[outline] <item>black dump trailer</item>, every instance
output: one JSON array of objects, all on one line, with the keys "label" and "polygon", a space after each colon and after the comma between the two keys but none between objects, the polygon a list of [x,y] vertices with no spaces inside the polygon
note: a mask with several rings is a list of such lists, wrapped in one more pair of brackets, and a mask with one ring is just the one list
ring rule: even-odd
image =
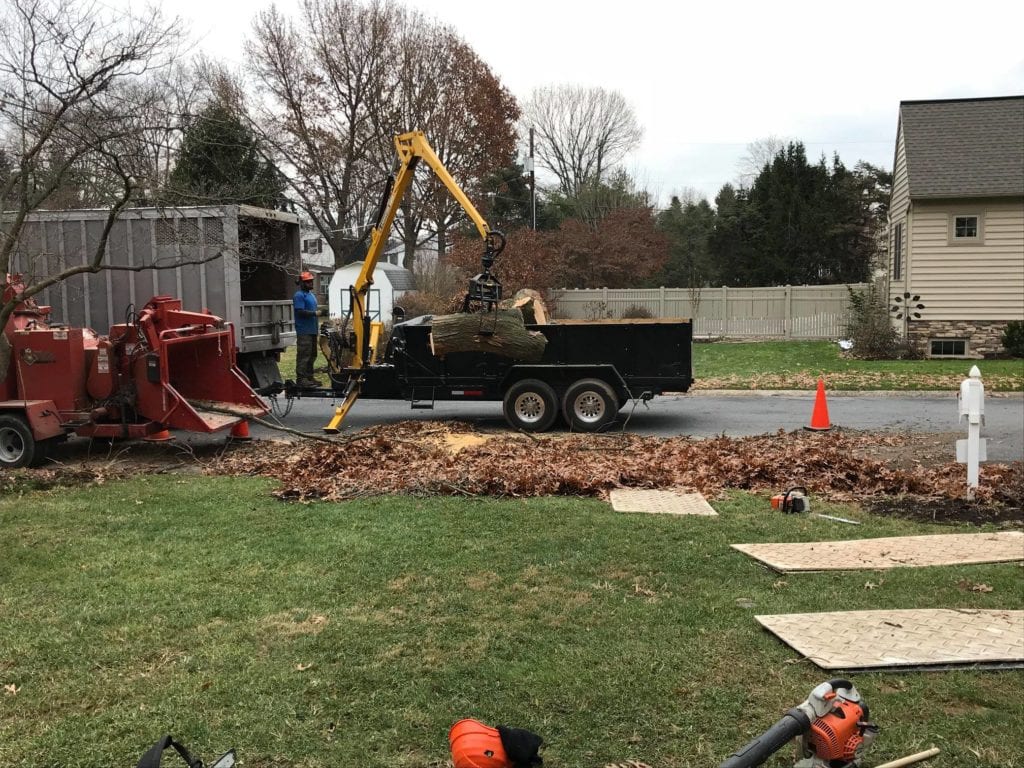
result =
[{"label": "black dump trailer", "polygon": [[[435,401],[501,401],[506,419],[514,428],[537,433],[551,428],[560,418],[573,431],[597,432],[612,422],[620,409],[634,399],[646,400],[665,392],[685,392],[692,384],[692,324],[691,320],[647,319],[585,321],[555,321],[549,324],[527,326],[528,330],[540,332],[548,339],[542,360],[525,364],[488,352],[456,352],[439,359],[432,353],[430,339],[432,316],[424,316],[394,325],[382,364],[365,368],[361,398],[406,399],[415,408],[430,408]],[[337,393],[343,392],[348,376],[333,380]]]}]

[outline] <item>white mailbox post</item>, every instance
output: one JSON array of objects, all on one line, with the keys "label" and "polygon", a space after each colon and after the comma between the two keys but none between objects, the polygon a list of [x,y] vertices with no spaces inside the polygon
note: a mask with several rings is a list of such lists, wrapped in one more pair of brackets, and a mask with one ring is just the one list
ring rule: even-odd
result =
[{"label": "white mailbox post", "polygon": [[968,438],[957,440],[956,449],[958,463],[967,463],[967,499],[973,499],[979,482],[979,462],[987,460],[986,441],[980,437],[980,428],[984,421],[984,388],[978,366],[972,366],[968,378],[962,381],[959,396],[959,417],[960,423],[966,416],[968,424]]}]

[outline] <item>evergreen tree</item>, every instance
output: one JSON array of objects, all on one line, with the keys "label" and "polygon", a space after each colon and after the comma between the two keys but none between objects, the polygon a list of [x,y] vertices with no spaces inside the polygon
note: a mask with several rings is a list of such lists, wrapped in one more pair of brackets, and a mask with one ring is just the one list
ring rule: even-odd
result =
[{"label": "evergreen tree", "polygon": [[716,273],[711,257],[709,243],[715,224],[715,211],[705,199],[684,204],[677,196],[673,196],[669,208],[657,216],[657,228],[666,235],[671,243],[668,260],[665,266],[654,278],[653,283],[670,287],[685,287],[696,290],[715,281]]},{"label": "evergreen tree", "polygon": [[[481,185],[487,197],[488,203],[486,214],[489,224],[496,228],[506,232],[521,228],[531,228],[533,221],[533,207],[528,177],[520,164],[513,164],[496,170],[485,177]],[[538,191],[536,198],[536,227],[539,231],[556,229],[563,219],[554,208],[548,204],[543,195]]]},{"label": "evergreen tree", "polygon": [[879,176],[866,171],[849,171],[836,156],[829,165],[824,158],[812,165],[807,160],[804,146],[799,142],[788,144],[760,173],[749,190],[723,189],[719,196],[718,220],[711,241],[711,249],[723,283],[736,286],[857,282],[866,279],[876,244],[872,222],[877,220],[872,197],[877,203],[878,189],[871,195],[866,192],[880,184]]},{"label": "evergreen tree", "polygon": [[286,203],[283,180],[279,171],[261,155],[256,138],[231,109],[223,104],[215,103],[205,108],[185,132],[177,164],[162,195],[165,201],[180,204],[209,204],[240,203],[269,208],[283,208]]}]

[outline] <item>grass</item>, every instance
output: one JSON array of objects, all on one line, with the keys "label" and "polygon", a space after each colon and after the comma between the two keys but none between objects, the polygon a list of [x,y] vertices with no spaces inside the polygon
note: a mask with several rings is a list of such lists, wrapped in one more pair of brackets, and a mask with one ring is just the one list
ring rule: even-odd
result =
[{"label": "grass", "polygon": [[693,344],[694,374],[700,387],[744,389],[807,388],[807,383],[824,375],[830,389],[862,390],[881,389],[906,390],[954,389],[976,363],[989,391],[1024,391],[1024,360],[1016,359],[975,361],[967,360],[931,360],[875,361],[859,360],[843,356],[836,344],[825,341],[762,341],[733,343],[727,342]]},{"label": "grass", "polygon": [[[1021,568],[1009,564],[779,577],[728,547],[731,542],[843,538],[852,530],[824,520],[773,514],[764,499],[741,494],[717,505],[722,518],[710,520],[615,514],[602,502],[573,498],[513,500],[382,498],[339,504],[287,505],[270,499],[266,482],[250,479],[151,476],[77,491],[34,492],[0,502],[0,765],[43,766],[131,765],[151,742],[170,731],[206,759],[236,745],[245,767],[284,766],[438,767],[447,758],[446,728],[463,716],[529,728],[546,737],[546,766],[584,768],[634,758],[662,768],[713,766],[829,677],[758,628],[752,614],[888,607],[1022,608]],[[960,672],[856,675],[883,730],[871,760],[877,763],[935,744],[943,749],[942,765],[1020,767],[1023,673]],[[950,530],[867,516],[856,534],[870,536]],[[858,510],[824,504],[822,510],[850,517]],[[970,592],[959,581],[991,585],[989,593]]]},{"label": "grass", "polygon": [[[824,341],[769,341],[765,342],[734,342],[698,343],[693,346],[693,366],[698,388],[747,389],[810,389],[819,375],[826,377],[830,390],[955,390],[972,365],[978,364],[988,391],[1024,391],[1024,360],[1018,359],[977,361],[959,360],[875,361],[858,360],[842,356],[836,344]],[[279,365],[282,375],[293,380],[295,376],[295,346],[285,349]],[[315,366],[321,369],[326,363],[319,353]]]}]

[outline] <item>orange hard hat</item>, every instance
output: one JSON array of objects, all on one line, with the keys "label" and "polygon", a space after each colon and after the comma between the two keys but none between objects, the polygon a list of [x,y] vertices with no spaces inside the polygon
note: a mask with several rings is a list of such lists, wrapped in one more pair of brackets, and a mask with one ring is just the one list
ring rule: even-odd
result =
[{"label": "orange hard hat", "polygon": [[513,768],[507,756],[498,730],[472,719],[462,719],[454,724],[449,731],[449,738],[454,768]]},{"label": "orange hard hat", "polygon": [[307,271],[303,271],[300,275],[300,281],[314,281],[314,276],[312,272]]}]

